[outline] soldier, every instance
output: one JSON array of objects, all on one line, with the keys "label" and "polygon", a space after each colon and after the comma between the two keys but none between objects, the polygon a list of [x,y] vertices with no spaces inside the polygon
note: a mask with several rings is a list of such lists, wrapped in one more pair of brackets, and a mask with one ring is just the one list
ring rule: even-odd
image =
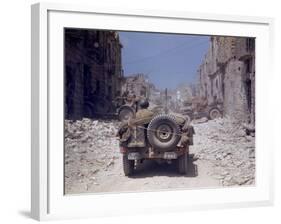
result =
[{"label": "soldier", "polygon": [[139,109],[138,110],[136,113],[135,117],[121,124],[117,136],[120,136],[118,137],[122,138],[123,133],[127,132],[128,127],[134,127],[140,125],[148,124],[149,122],[152,118],[154,114],[151,110],[148,109],[149,105],[149,103],[147,99],[141,99],[137,101]]},{"label": "soldier", "polygon": [[138,103],[140,109],[137,111],[136,115],[136,119],[144,118],[153,116],[153,112],[152,111],[148,109],[149,105],[149,103],[147,99],[140,99]]}]

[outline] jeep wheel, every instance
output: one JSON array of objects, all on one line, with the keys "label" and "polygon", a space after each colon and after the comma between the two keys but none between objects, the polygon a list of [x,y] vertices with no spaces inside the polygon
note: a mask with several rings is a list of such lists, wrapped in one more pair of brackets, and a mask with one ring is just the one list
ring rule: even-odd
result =
[{"label": "jeep wheel", "polygon": [[131,107],[127,106],[124,106],[120,108],[118,113],[118,117],[120,121],[124,122],[127,121],[134,116],[134,111]]},{"label": "jeep wheel", "polygon": [[162,150],[166,150],[174,148],[178,143],[180,139],[180,129],[174,117],[170,115],[164,114],[159,114],[154,117],[150,122],[148,126],[147,136],[148,140],[152,147]]},{"label": "jeep wheel", "polygon": [[134,168],[134,160],[128,160],[128,156],[129,155],[125,154],[123,156],[123,169],[125,176],[129,176],[133,174]]},{"label": "jeep wheel", "polygon": [[220,111],[216,108],[214,108],[210,110],[209,113],[209,118],[212,120],[218,118],[220,118],[222,116]]},{"label": "jeep wheel", "polygon": [[187,174],[188,172],[188,162],[189,158],[188,153],[184,153],[183,155],[178,158],[178,172],[181,174]]}]

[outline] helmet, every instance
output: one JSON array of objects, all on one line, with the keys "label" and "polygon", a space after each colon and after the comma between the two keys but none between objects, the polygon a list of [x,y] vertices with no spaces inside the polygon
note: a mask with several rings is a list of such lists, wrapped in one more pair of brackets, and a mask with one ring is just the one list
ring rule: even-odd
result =
[{"label": "helmet", "polygon": [[141,99],[139,102],[139,106],[141,109],[145,109],[149,107],[149,103],[147,99]]}]

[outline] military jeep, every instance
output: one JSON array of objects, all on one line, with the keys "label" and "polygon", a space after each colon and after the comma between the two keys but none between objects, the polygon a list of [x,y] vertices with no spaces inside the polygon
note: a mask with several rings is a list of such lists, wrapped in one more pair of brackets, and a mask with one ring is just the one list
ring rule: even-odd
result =
[{"label": "military jeep", "polygon": [[138,104],[137,106],[140,97],[137,97],[133,95],[127,95],[125,96],[116,98],[119,100],[117,108],[117,114],[119,121],[123,122],[127,122],[130,119],[134,117],[137,110]]},{"label": "military jeep", "polygon": [[181,109],[180,113],[185,116],[186,119],[191,122],[194,119],[200,119],[198,118],[206,117],[211,120],[219,118],[223,116],[223,108],[222,103],[218,102],[213,103],[209,105],[208,106],[207,102],[202,102],[201,98],[200,100],[196,99],[192,101],[194,102],[184,102],[184,104],[182,108]]},{"label": "military jeep", "polygon": [[138,166],[145,160],[155,160],[158,162],[164,162],[171,163],[172,161],[177,163],[179,173],[184,174],[188,174],[189,149],[189,145],[193,145],[193,139],[194,129],[184,117],[178,114],[164,114],[166,113],[157,114],[150,112],[138,118],[129,119],[129,121],[122,124],[117,134],[120,144],[120,151],[123,155],[123,168],[125,176],[129,176],[133,174]]}]

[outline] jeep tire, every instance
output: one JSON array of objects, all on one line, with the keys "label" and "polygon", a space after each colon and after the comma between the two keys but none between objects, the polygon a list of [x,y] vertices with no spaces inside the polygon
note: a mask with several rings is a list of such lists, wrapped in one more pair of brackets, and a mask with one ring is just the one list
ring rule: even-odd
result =
[{"label": "jeep tire", "polygon": [[219,109],[217,108],[212,108],[209,112],[209,119],[214,120],[212,119],[220,118],[222,115]]},{"label": "jeep tire", "polygon": [[127,154],[123,154],[123,169],[125,176],[131,176],[133,174],[134,168],[134,160],[128,160],[128,156]]},{"label": "jeep tire", "polygon": [[185,174],[185,176],[188,172],[188,165],[189,159],[189,155],[187,152],[185,153],[179,157],[177,163],[178,161],[178,172],[181,174]]},{"label": "jeep tire", "polygon": [[118,114],[118,118],[121,122],[125,122],[127,121],[134,116],[134,111],[132,107],[128,106],[124,105],[126,106],[123,106],[119,109]]},{"label": "jeep tire", "polygon": [[175,148],[179,141],[181,136],[180,135],[180,129],[175,119],[172,115],[164,114],[159,114],[154,117],[150,122],[148,126],[147,135],[148,140],[152,147],[161,150],[170,150]]}]

